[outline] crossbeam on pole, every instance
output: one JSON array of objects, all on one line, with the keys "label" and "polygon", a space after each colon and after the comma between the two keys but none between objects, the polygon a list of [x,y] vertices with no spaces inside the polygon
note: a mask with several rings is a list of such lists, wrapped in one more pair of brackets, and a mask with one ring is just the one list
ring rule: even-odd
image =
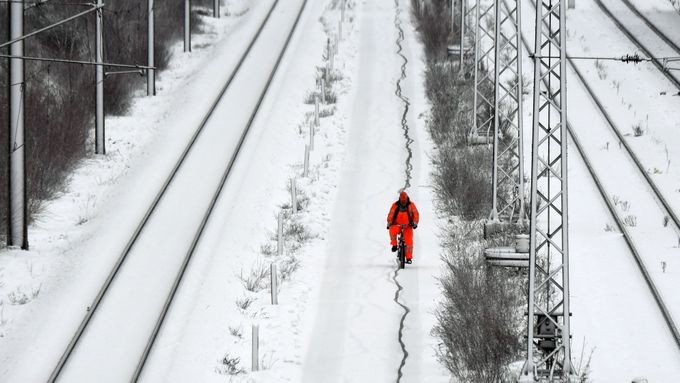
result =
[{"label": "crossbeam on pole", "polygon": [[571,362],[570,323],[568,213],[567,153],[567,121],[566,72],[567,68],[566,49],[566,0],[540,0],[536,6],[534,74],[532,145],[530,243],[526,359],[519,382],[532,382],[539,380],[554,382],[569,382],[575,379],[575,371]]}]

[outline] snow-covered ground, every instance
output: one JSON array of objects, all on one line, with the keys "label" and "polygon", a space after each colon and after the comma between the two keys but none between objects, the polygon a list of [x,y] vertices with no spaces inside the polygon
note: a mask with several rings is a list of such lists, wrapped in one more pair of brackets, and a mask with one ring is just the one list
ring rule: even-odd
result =
[{"label": "snow-covered ground", "polygon": [[[340,1],[308,1],[293,38],[218,201],[142,376],[143,381],[344,382],[395,381],[400,371],[404,382],[446,382],[450,375],[435,359],[437,340],[430,335],[439,294],[440,255],[437,214],[432,204],[429,154],[432,148],[423,117],[428,110],[423,87],[424,55],[411,24],[410,1],[347,1],[344,23],[340,24]],[[95,294],[181,152],[275,0],[228,1],[229,18],[207,19],[208,31],[194,37],[195,51],[186,56],[178,43],[170,67],[158,80],[158,97],[136,99],[128,116],[107,119],[108,156],[87,158],[68,181],[68,189],[52,202],[30,230],[31,252],[0,250],[0,381],[42,381],[51,370]],[[626,381],[641,375],[655,382],[669,382],[680,376],[679,352],[639,272],[619,234],[606,229],[613,224],[578,155],[570,155],[572,329],[575,363],[592,352],[591,376],[595,382]],[[652,66],[586,61],[577,63],[627,138],[671,203],[680,211],[679,100],[669,82]],[[645,249],[645,261],[673,312],[680,319],[678,237],[672,226],[664,227],[662,214],[571,72],[568,115],[603,181],[623,212],[637,221],[629,230]],[[397,273],[384,224],[388,208],[405,182],[406,141],[401,126],[402,100],[395,95],[403,58],[397,54],[398,24],[404,31],[403,56],[408,60],[401,90],[411,103],[407,119],[413,155],[409,193],[421,212],[413,264]],[[619,56],[635,51],[592,2],[578,2],[576,10],[569,11],[569,53],[573,55]],[[342,30],[333,64],[332,92],[336,102],[321,106],[320,126],[316,127],[308,177],[301,176],[304,147],[309,142],[314,106],[309,100],[318,89],[316,78],[329,62],[325,48],[339,37]],[[680,17],[666,0],[635,0],[636,5],[678,42]],[[214,120],[232,124],[262,77],[253,73],[248,80],[252,82]],[[162,244],[149,243],[144,254],[162,256],[153,274],[171,266],[168,257],[183,233],[179,229]],[[260,325],[260,372],[250,372],[251,325]],[[270,305],[268,269],[273,262],[282,275],[277,305]],[[276,256],[277,215],[283,215],[287,242],[282,256]],[[218,147],[234,145],[233,131],[223,131],[207,141]],[[532,6],[523,1],[525,32],[532,42]],[[299,211],[290,212],[290,182],[297,183]],[[303,0],[287,1],[280,11],[289,16]],[[128,286],[127,294],[141,294],[149,285]],[[179,214],[197,209],[178,202]],[[632,127],[639,124],[644,132],[639,138],[633,135]],[[250,64],[246,69],[256,74],[261,65]],[[532,63],[525,57],[526,76]],[[254,58],[263,65],[270,60]]]},{"label": "snow-covered ground", "polygon": [[[590,376],[596,381],[628,381],[637,376],[644,376],[653,381],[671,381],[680,375],[680,367],[677,362],[679,351],[630,253],[627,249],[573,145],[570,145],[570,224],[573,357],[578,365],[583,350],[585,360],[592,353]],[[595,170],[623,217],[628,216],[631,224],[628,228],[639,247],[647,266],[668,304],[675,306],[676,317],[680,316],[676,295],[678,279],[668,260],[664,272],[662,261],[678,258],[677,233],[671,224],[664,228],[663,214],[644,182],[584,90],[571,68],[568,72],[569,120],[580,140]],[[670,144],[680,139],[676,131],[678,119],[666,113],[677,114],[679,100],[672,96],[670,83],[651,65],[626,65],[622,63],[586,60],[575,62],[578,66],[624,134],[667,197],[674,204],[678,204],[677,186],[663,185],[652,168],[662,166],[674,184],[679,180],[674,163],[659,160],[666,155],[666,143],[669,157],[677,154]],[[572,56],[621,56],[636,51],[593,2],[578,2],[576,9],[568,12],[568,54]],[[523,19],[533,20],[533,8],[530,2],[523,1]],[[528,41],[533,41],[533,26],[525,23],[523,32]],[[633,137],[633,125],[641,123],[645,133],[642,137]],[[532,68],[532,62],[525,56],[524,68]],[[526,110],[526,121],[531,121],[530,111]]]},{"label": "snow-covered ground", "polygon": [[[206,32],[194,36],[194,52],[190,55],[183,55],[181,42],[174,47],[170,68],[159,76],[157,97],[136,99],[128,116],[107,118],[107,134],[109,154],[105,157],[92,156],[84,161],[72,176],[64,194],[48,204],[46,210],[29,229],[31,252],[0,251],[0,381],[32,381],[31,374],[42,376],[52,368],[65,343],[110,269],[116,257],[115,250],[126,242],[191,135],[212,100],[217,96],[220,86],[229,76],[239,57],[233,52],[243,52],[259,26],[272,2],[230,1],[224,11],[232,14],[217,20],[206,18]],[[37,360],[45,361],[36,368]]]},{"label": "snow-covered ground", "polygon": [[[404,182],[405,142],[399,122],[402,103],[394,94],[400,64],[395,53],[394,4],[349,3],[336,65],[343,78],[332,88],[339,98],[333,115],[322,119],[315,140],[310,178],[300,179],[300,168],[311,106],[301,104],[306,94],[314,89],[315,64],[319,66],[325,36],[319,18],[332,38],[337,34],[338,9],[327,9],[322,3],[310,5],[301,25],[304,40],[296,36],[280,83],[265,102],[266,118],[259,119],[229,182],[202,247],[159,342],[147,375],[153,381],[220,380],[230,371],[225,362],[241,361],[235,369],[250,369],[250,331],[253,323],[260,325],[261,372],[244,374],[243,381],[394,381],[403,355],[398,340],[398,326],[404,311],[393,300],[396,291],[393,256],[389,249],[384,221],[389,205]],[[425,110],[422,82],[422,56],[405,7],[401,19],[407,32],[406,51],[409,63],[405,92],[413,101],[409,122],[415,150],[412,194],[420,209],[426,229],[418,233],[415,264],[397,277],[405,289],[401,301],[412,309],[405,322],[404,338],[409,355],[404,371],[404,381],[448,381],[448,375],[434,359],[435,341],[429,334],[434,321],[432,313],[438,292],[434,277],[438,275],[439,251],[436,239],[436,222],[429,185],[428,143],[423,121],[414,117]],[[292,279],[282,284],[278,306],[271,306],[267,289],[256,292],[247,291],[239,278],[277,261],[276,256],[263,255],[262,245],[272,244],[271,236],[276,227],[275,217],[290,198],[286,189],[290,178],[297,176],[298,187],[311,200],[295,217],[314,237],[299,250],[286,249],[302,263]],[[242,303],[250,298],[254,301],[244,309]]]}]

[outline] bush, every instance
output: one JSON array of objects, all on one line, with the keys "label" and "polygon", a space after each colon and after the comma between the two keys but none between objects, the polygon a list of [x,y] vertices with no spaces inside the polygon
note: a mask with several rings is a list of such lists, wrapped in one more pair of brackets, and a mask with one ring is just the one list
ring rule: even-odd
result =
[{"label": "bush", "polygon": [[468,220],[483,219],[491,212],[491,175],[488,171],[491,167],[491,154],[489,148],[485,147],[470,147],[441,149],[437,151],[437,162],[434,176],[435,188],[440,206],[449,215],[459,216]]},{"label": "bush", "polygon": [[[39,211],[41,202],[53,197],[63,186],[66,176],[88,151],[87,140],[94,123],[94,67],[65,64],[37,62],[26,62],[26,92],[25,107],[27,195],[29,218]],[[146,3],[135,0],[118,0],[107,5],[104,14],[105,61],[116,63],[146,63]],[[94,61],[94,14],[67,23],[26,40],[25,49],[28,56],[50,57]],[[182,36],[183,0],[156,1],[156,65],[161,70],[167,67],[171,45]],[[0,163],[0,233],[6,234],[7,197],[8,118],[7,101],[7,60],[0,60]],[[109,114],[124,114],[130,103],[130,95],[146,82],[138,76],[107,76],[105,86],[105,111]],[[25,31],[35,30],[75,14],[78,9],[58,3],[48,3],[25,10]],[[0,20],[7,21],[7,3],[0,3]],[[0,28],[0,41],[8,41],[7,28]],[[201,24],[193,12],[196,30]],[[210,0],[202,0],[197,6],[207,5]]]},{"label": "bush", "polygon": [[444,297],[442,305],[436,311],[437,323],[432,332],[442,341],[438,353],[441,363],[462,382],[499,382],[509,380],[509,364],[518,359],[521,349],[521,327],[516,325],[521,322],[521,315],[524,301],[523,287],[512,271],[488,267],[480,255],[482,249],[488,245],[479,239],[479,230],[475,228],[476,235],[470,233],[470,226],[456,228],[453,232],[466,233],[465,236],[454,234],[448,242],[449,251],[445,257],[445,274],[440,280]]},{"label": "bush", "polygon": [[[431,108],[427,127],[436,147],[433,160],[435,166],[434,185],[437,205],[452,225],[444,229],[445,271],[440,280],[443,298],[436,312],[437,323],[432,334],[440,339],[438,354],[440,361],[460,382],[499,382],[512,380],[508,366],[521,358],[522,333],[525,328],[521,314],[525,308],[524,293],[526,287],[515,271],[491,268],[486,265],[482,254],[486,247],[506,245],[511,241],[512,232],[502,232],[487,242],[482,239],[482,221],[491,211],[491,183],[492,155],[490,146],[469,146],[467,140],[473,124],[472,85],[468,80],[461,80],[445,56],[450,12],[448,1],[434,0],[422,12],[415,6],[421,39],[425,45],[427,57],[426,89]],[[508,126],[501,126],[501,147],[506,146],[514,139]],[[488,108],[482,113],[493,114],[493,110]]]}]

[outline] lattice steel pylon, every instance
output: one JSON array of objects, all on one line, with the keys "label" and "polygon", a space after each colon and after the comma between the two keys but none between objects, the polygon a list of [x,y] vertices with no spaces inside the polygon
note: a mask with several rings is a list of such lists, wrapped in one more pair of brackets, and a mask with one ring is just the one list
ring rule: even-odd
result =
[{"label": "lattice steel pylon", "polygon": [[459,72],[461,75],[465,75],[465,60],[470,54],[470,52],[474,52],[475,38],[475,30],[476,2],[473,2],[472,6],[468,5],[468,0],[452,0],[452,26],[457,25],[459,29],[458,43],[461,48],[459,58]]},{"label": "lattice steel pylon", "polygon": [[499,223],[517,223],[524,225],[526,221],[524,201],[523,141],[522,128],[523,124],[522,103],[523,82],[522,78],[521,23],[521,0],[495,0],[495,33],[494,100],[493,171],[492,176],[493,194],[492,209],[488,220]]},{"label": "lattice steel pylon", "polygon": [[494,105],[494,89],[495,85],[493,74],[494,69],[495,37],[493,20],[495,5],[494,0],[476,0],[475,13],[475,66],[474,73],[473,126],[468,138],[469,144],[487,144],[491,143],[493,132],[494,115],[493,111]]},{"label": "lattice steel pylon", "polygon": [[571,360],[569,286],[568,206],[567,169],[566,24],[566,0],[538,0],[536,14],[536,30],[535,39],[532,150],[529,283],[528,291],[527,358],[519,379],[520,382],[546,381],[555,382],[574,381],[575,373]]}]

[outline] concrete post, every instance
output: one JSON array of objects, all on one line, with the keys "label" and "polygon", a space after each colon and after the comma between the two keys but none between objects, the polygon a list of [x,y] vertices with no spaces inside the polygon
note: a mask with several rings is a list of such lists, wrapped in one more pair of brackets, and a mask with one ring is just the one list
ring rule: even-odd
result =
[{"label": "concrete post", "polygon": [[[105,130],[104,95],[104,68],[101,64],[103,63],[103,9],[99,8],[96,12],[96,30],[95,47],[96,63],[101,65],[96,65],[96,112],[95,116],[96,124],[95,138],[96,144],[95,153],[100,154],[106,154],[105,145]],[[101,0],[97,0],[97,5],[102,7],[103,1]]]},{"label": "concrete post", "polygon": [[271,303],[272,305],[276,305],[278,304],[278,300],[277,296],[278,292],[278,281],[277,268],[275,263],[272,263],[270,267],[270,279],[271,299]]},{"label": "concrete post", "polygon": [[319,126],[319,96],[317,95],[315,95],[315,105],[314,120],[314,124],[315,126]]},{"label": "concrete post", "polygon": [[[147,27],[148,33],[147,41],[148,67],[155,67],[155,28],[154,23],[155,19],[154,8],[154,0],[148,0],[148,25]],[[156,94],[155,83],[155,69],[147,69],[147,95],[152,96]]]},{"label": "concrete post", "polygon": [[294,214],[298,211],[297,204],[297,195],[296,178],[292,178],[291,181],[291,205],[292,213]]},{"label": "concrete post", "polygon": [[[9,103],[8,118],[9,140],[8,144],[9,163],[8,230],[7,245],[13,247],[21,247],[21,249],[28,250],[25,164],[26,153],[24,144],[25,124],[25,76],[24,60],[14,58],[9,60]],[[24,2],[10,2],[8,6],[9,40],[24,36]],[[24,40],[9,45],[9,54],[15,56],[24,56]]]},{"label": "concrete post", "polygon": [[303,172],[303,177],[307,177],[309,172],[309,164],[310,150],[309,145],[305,145],[304,167]]},{"label": "concrete post", "polygon": [[252,350],[251,357],[252,355],[252,360],[251,371],[259,371],[259,324],[252,324]]},{"label": "concrete post", "polygon": [[185,4],[184,11],[184,52],[191,52],[191,0],[185,0],[184,3]]},{"label": "concrete post", "polygon": [[277,255],[280,256],[283,254],[283,217],[282,213],[279,213],[278,218],[277,242]]}]

